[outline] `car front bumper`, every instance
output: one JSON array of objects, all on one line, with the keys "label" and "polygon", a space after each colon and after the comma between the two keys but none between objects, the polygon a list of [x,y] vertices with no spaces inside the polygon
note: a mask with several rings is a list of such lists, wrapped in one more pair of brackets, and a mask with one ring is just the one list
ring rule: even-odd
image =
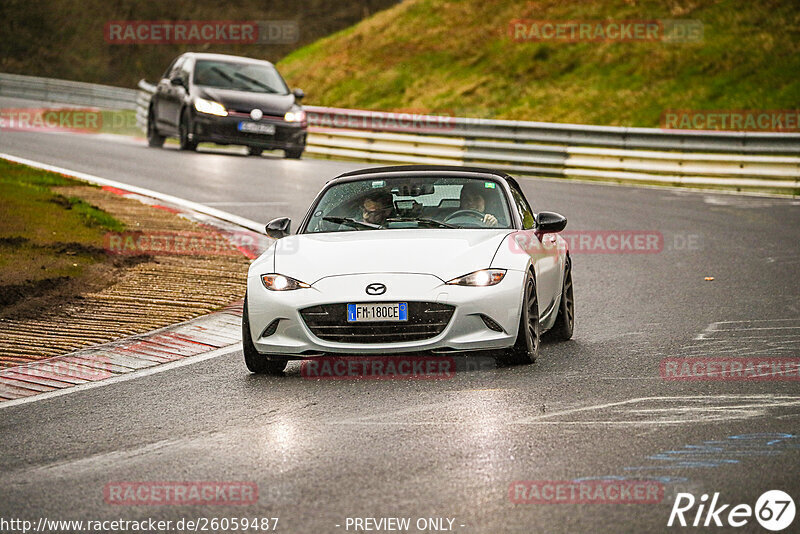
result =
[{"label": "car front bumper", "polygon": [[196,113],[193,122],[193,128],[195,141],[249,146],[266,149],[285,149],[296,150],[304,148],[306,143],[307,126],[303,123],[290,123],[278,118],[264,118],[259,122],[263,124],[271,124],[275,126],[275,133],[271,135],[243,132],[238,129],[240,122],[253,122],[249,118],[240,116],[231,116],[221,117],[198,113]]},{"label": "car front bumper", "polygon": [[[252,273],[248,278],[248,312],[253,342],[257,350],[263,354],[305,358],[328,354],[385,355],[434,351],[464,351],[506,348],[514,344],[517,336],[522,299],[522,290],[525,273],[518,271],[509,271],[498,285],[486,287],[465,287],[445,284],[435,276],[423,274],[356,274],[323,278],[309,288],[280,292],[266,290],[260,279],[261,273]],[[300,310],[315,306],[339,303],[360,303],[365,302],[423,302],[445,304],[455,307],[453,313],[442,332],[430,338],[413,341],[370,343],[349,343],[328,341],[316,336],[301,315]],[[371,297],[365,293],[366,286],[376,282],[383,283],[387,288],[386,294]],[[491,330],[481,316],[487,316],[502,328],[502,332]],[[277,328],[267,329],[277,319]]]}]

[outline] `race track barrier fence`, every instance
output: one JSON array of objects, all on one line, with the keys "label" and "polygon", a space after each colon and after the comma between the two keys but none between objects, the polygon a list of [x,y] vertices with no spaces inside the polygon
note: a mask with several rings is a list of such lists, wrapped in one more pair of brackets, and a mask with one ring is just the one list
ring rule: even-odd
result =
[{"label": "race track barrier fence", "polygon": [[[771,190],[800,195],[800,133],[676,130],[484,119],[304,106],[308,116],[309,130],[307,153],[320,157],[347,159],[380,163],[408,163],[486,166],[518,174],[609,181]],[[156,86],[141,80],[137,90],[0,73],[0,95],[75,104],[136,110],[137,124],[145,130],[148,106]]]}]

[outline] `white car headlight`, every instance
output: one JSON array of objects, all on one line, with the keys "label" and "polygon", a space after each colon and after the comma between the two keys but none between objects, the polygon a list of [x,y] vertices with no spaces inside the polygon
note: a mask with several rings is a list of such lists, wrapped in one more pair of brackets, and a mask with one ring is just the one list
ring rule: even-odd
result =
[{"label": "white car headlight", "polygon": [[204,99],[199,97],[195,98],[194,105],[195,109],[199,112],[223,117],[228,115],[226,108],[221,104],[217,102]]},{"label": "white car headlight", "polygon": [[308,284],[284,275],[272,273],[263,275],[261,277],[263,285],[269,290],[274,291],[286,291],[312,287]]},{"label": "white car headlight", "polygon": [[284,115],[284,120],[288,122],[302,122],[306,119],[306,115],[305,111],[301,110],[295,111],[289,111]]},{"label": "white car headlight", "polygon": [[460,277],[451,280],[445,283],[451,285],[472,286],[476,287],[496,285],[498,283],[503,279],[507,271],[503,269],[485,269],[470,273]]}]

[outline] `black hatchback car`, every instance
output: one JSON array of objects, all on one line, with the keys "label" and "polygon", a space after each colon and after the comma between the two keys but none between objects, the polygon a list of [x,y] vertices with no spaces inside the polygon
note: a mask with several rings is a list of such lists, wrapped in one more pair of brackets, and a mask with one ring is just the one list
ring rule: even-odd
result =
[{"label": "black hatchback car", "polygon": [[185,53],[174,60],[162,77],[151,100],[148,113],[147,132],[148,144],[153,147],[161,147],[167,136],[178,136],[182,150],[195,150],[199,142],[207,142],[248,146],[250,155],[260,155],[264,149],[283,149],[287,158],[300,158],[306,144],[307,124],[306,115],[299,103],[305,94],[299,89],[290,90],[271,62],[235,56],[199,53]]}]

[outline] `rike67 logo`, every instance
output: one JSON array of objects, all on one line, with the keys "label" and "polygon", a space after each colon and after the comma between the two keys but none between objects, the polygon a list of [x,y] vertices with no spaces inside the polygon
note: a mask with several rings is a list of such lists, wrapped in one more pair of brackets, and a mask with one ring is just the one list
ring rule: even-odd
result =
[{"label": "rike67 logo", "polygon": [[[764,528],[771,531],[780,531],[786,529],[794,520],[796,511],[794,502],[790,495],[780,490],[771,490],[762,494],[757,500],[754,508],[747,504],[734,505],[721,503],[719,492],[714,493],[710,503],[708,494],[703,494],[698,501],[692,493],[678,493],[675,500],[666,526],[697,527],[721,526],[740,527],[747,525],[754,516],[758,523]],[[696,504],[697,508],[693,510]]]}]

